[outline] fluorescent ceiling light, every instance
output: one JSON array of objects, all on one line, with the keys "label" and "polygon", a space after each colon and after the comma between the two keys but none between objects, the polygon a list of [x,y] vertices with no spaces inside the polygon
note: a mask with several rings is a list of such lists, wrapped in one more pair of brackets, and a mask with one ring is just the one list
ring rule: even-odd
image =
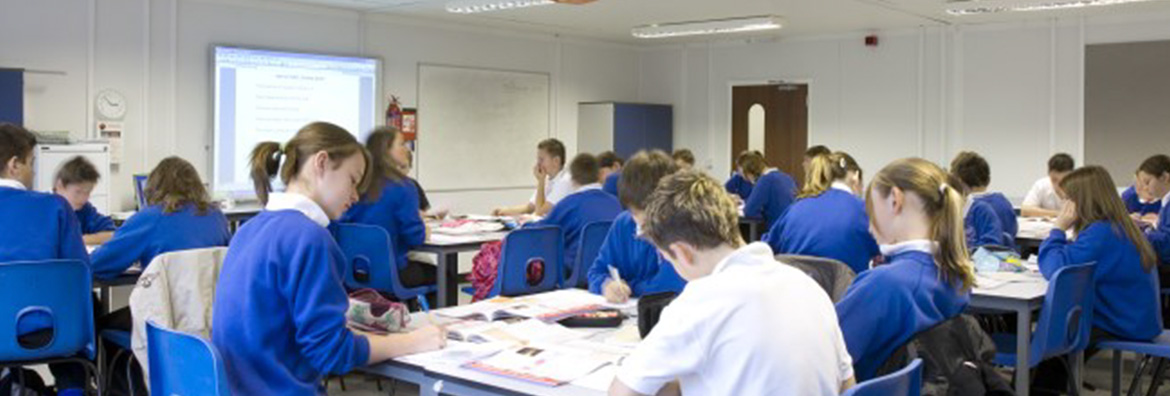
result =
[{"label": "fluorescent ceiling light", "polygon": [[721,34],[780,29],[782,25],[782,19],[778,16],[757,16],[749,17],[687,22],[646,25],[633,28],[631,33],[634,37],[643,38],[661,38],[700,35]]},{"label": "fluorescent ceiling light", "polygon": [[[1060,1],[1028,4],[995,6],[975,6],[964,8],[952,8],[945,11],[949,14],[957,16],[961,16],[1010,12],[1048,11],[1079,8],[1116,5],[1122,4],[1155,1],[1153,0],[1066,0]],[[978,3],[972,1],[969,3]]]},{"label": "fluorescent ceiling light", "polygon": [[556,4],[557,2],[553,0],[462,0],[453,2],[446,4],[446,10],[451,13],[465,14],[498,11]]}]

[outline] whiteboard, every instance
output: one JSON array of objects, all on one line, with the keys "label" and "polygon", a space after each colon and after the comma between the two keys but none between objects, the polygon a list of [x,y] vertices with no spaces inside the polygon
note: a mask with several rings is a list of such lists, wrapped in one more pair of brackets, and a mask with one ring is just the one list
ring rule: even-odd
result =
[{"label": "whiteboard", "polygon": [[439,191],[497,189],[529,187],[536,183],[531,172],[536,160],[536,144],[550,136],[550,76],[546,73],[522,72],[433,65],[419,65],[418,154],[416,159],[420,182],[431,190]]}]

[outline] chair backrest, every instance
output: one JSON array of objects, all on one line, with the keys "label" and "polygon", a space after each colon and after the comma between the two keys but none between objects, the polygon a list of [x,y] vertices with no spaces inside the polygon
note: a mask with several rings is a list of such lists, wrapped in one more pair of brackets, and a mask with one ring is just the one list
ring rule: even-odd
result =
[{"label": "chair backrest", "polygon": [[565,284],[566,287],[588,288],[588,281],[587,272],[595,260],[607,235],[613,223],[612,221],[597,221],[586,225],[581,232],[578,256],[575,266],[567,278]]},{"label": "chair backrest", "polygon": [[147,331],[151,393],[159,395],[214,395],[225,396],[230,395],[223,362],[213,345],[200,337],[159,327],[152,322],[147,322]]},{"label": "chair backrest", "polygon": [[917,396],[921,394],[922,372],[922,359],[914,359],[909,365],[899,371],[863,382],[845,392],[843,396]]},{"label": "chair backrest", "polygon": [[776,260],[799,269],[807,274],[823,288],[830,297],[833,302],[837,302],[842,298],[856,276],[852,269],[842,262],[834,259],[810,256],[781,254],[774,256]]},{"label": "chair backrest", "polygon": [[[555,290],[562,279],[560,272],[564,253],[563,235],[560,228],[555,226],[542,226],[540,227],[523,228],[511,232],[505,237],[502,245],[497,278],[491,295],[517,296]],[[534,262],[544,262],[543,277],[535,284],[529,285],[527,277],[528,269]]]},{"label": "chair backrest", "polygon": [[1092,324],[1094,297],[1094,263],[1070,266],[1059,269],[1051,278],[1032,339],[1031,352],[1034,364],[1050,357],[1064,355],[1087,347]]},{"label": "chair backrest", "polygon": [[[0,302],[0,362],[39,360],[50,358],[72,357],[82,354],[89,359],[94,359],[96,351],[92,295],[92,281],[90,267],[79,260],[44,260],[0,263],[0,290],[4,290]],[[21,336],[25,336],[27,342],[22,345]],[[29,336],[34,332],[44,337]],[[29,338],[41,338],[34,341]]]},{"label": "chair backrest", "polygon": [[401,283],[396,262],[393,243],[385,229],[377,226],[360,224],[337,224],[335,230],[335,237],[345,256],[345,265],[343,266],[345,286],[350,289],[370,288],[382,292],[392,294],[402,302],[426,293],[425,287],[407,288]]}]

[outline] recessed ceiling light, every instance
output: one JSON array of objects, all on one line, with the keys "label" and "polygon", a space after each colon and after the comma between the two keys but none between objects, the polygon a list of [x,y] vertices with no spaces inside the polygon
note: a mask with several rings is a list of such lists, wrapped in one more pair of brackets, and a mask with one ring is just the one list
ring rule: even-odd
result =
[{"label": "recessed ceiling light", "polygon": [[783,20],[778,16],[756,16],[748,17],[686,22],[646,25],[633,28],[631,33],[634,37],[643,38],[662,38],[686,36],[733,33],[781,29]]},{"label": "recessed ceiling light", "polygon": [[[1154,1],[1156,0],[1068,0],[1061,1],[1027,4],[996,6],[974,6],[962,8],[951,8],[946,11],[949,15],[962,16],[1011,12],[1048,11],[1079,8],[1116,5],[1122,4]],[[967,3],[977,3],[979,2],[971,1]]]},{"label": "recessed ceiling light", "polygon": [[597,0],[460,0],[451,2],[446,5],[446,10],[451,13],[468,14],[498,11],[556,4],[562,4],[581,5],[591,3]]}]

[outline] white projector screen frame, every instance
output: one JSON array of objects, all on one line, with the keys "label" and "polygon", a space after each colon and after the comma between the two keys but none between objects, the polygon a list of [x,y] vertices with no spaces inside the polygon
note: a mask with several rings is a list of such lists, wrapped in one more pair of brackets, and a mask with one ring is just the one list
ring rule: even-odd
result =
[{"label": "white projector screen frame", "polygon": [[[244,188],[240,180],[235,180],[239,188],[223,189],[219,172],[229,170],[221,169],[220,152],[223,138],[221,129],[220,88],[219,60],[217,56],[220,50],[231,51],[251,51],[273,55],[281,55],[305,58],[318,58],[340,62],[372,63],[374,71],[370,75],[373,79],[369,112],[368,120],[364,114],[358,115],[363,126],[351,127],[335,122],[344,127],[362,143],[371,131],[382,124],[379,117],[382,113],[383,62],[380,57],[346,54],[342,54],[222,44],[212,44],[209,49],[209,59],[211,94],[209,99],[211,112],[210,116],[212,125],[211,136],[212,148],[208,150],[209,182],[212,191],[218,196],[247,200],[254,198],[255,194],[252,189],[250,180],[243,181],[248,187]],[[246,168],[247,157],[253,147],[236,147],[232,169]],[[282,130],[281,137],[274,139],[283,144],[293,136],[306,122],[298,122],[296,127],[289,126],[287,131]],[[274,180],[274,185],[279,185],[279,180]]]}]

